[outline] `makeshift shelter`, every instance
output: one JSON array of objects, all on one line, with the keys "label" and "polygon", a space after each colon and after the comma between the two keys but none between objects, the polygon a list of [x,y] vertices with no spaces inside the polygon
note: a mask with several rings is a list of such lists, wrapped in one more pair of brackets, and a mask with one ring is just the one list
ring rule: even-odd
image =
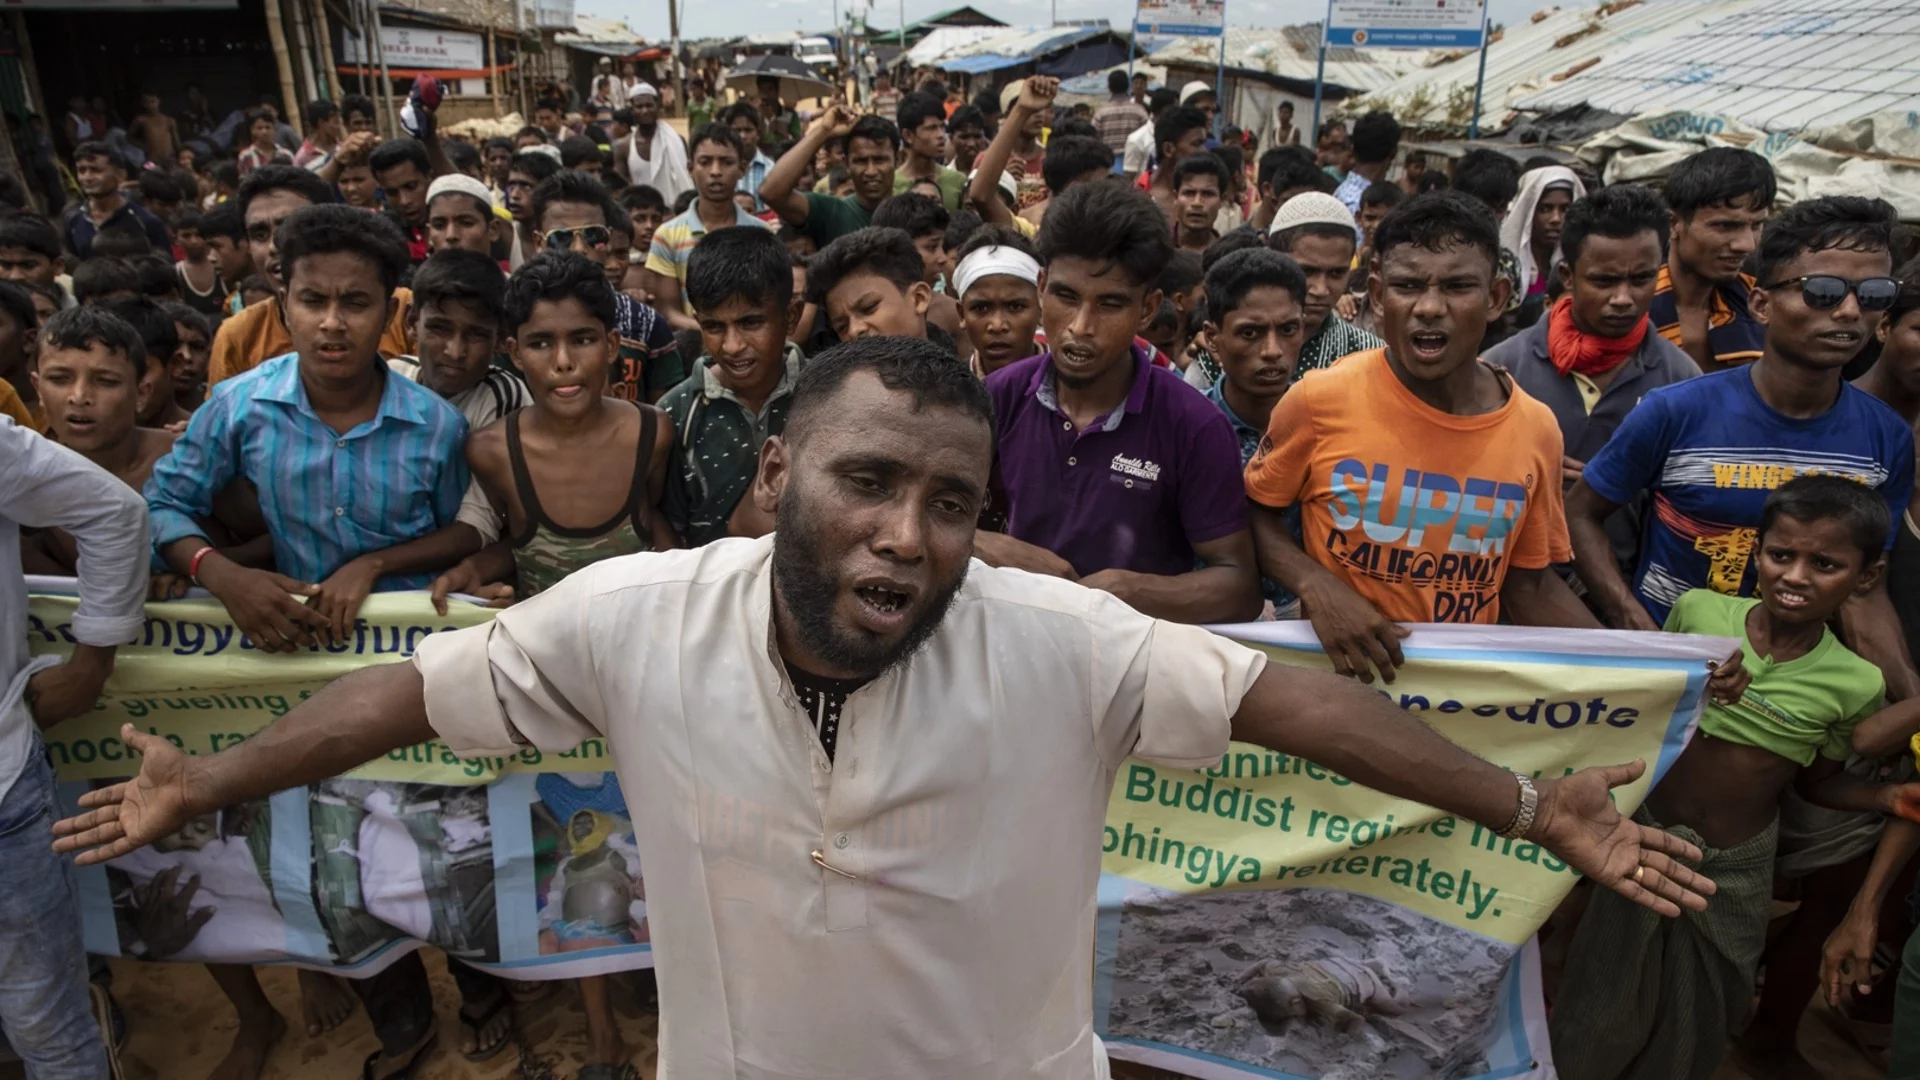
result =
[{"label": "makeshift shelter", "polygon": [[986,85],[999,86],[1036,74],[1066,79],[1126,62],[1129,38],[1102,22],[1089,25],[1071,26],[1014,27],[983,31],[979,28],[941,28],[907,53],[905,62],[917,66],[929,66],[964,80],[969,94]]},{"label": "makeshift shelter", "polygon": [[670,50],[663,46],[649,46],[641,35],[622,20],[586,15],[576,15],[574,30],[555,35],[555,44],[566,51],[570,85],[581,89],[583,98],[591,93],[594,78],[603,72],[599,64],[603,58],[611,60],[613,73],[617,76],[621,64],[633,63],[638,76],[658,85]]}]

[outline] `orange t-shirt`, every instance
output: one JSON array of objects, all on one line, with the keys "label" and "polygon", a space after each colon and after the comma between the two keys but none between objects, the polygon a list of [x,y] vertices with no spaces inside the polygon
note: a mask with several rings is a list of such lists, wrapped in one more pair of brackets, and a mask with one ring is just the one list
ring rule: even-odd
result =
[{"label": "orange t-shirt", "polygon": [[1552,411],[1503,376],[1510,398],[1493,412],[1467,417],[1441,412],[1417,398],[1393,373],[1382,348],[1356,353],[1301,380],[1274,407],[1265,437],[1244,473],[1249,497],[1270,508],[1301,507],[1304,549],[1390,619],[1402,622],[1493,624],[1499,616],[1498,596],[1509,565],[1534,570],[1572,559],[1561,486],[1562,437]]},{"label": "orange t-shirt", "polygon": [[[220,382],[250,370],[265,361],[292,351],[293,345],[282,318],[278,298],[269,298],[249,306],[222,322],[211,345],[207,386],[209,391]],[[410,289],[395,288],[393,310],[380,341],[380,353],[387,358],[412,354],[407,314],[411,301]]]},{"label": "orange t-shirt", "polygon": [[43,423],[37,421],[33,414],[29,411],[11,384],[4,379],[0,379],[0,415],[10,416],[19,426],[44,434],[45,430]]}]

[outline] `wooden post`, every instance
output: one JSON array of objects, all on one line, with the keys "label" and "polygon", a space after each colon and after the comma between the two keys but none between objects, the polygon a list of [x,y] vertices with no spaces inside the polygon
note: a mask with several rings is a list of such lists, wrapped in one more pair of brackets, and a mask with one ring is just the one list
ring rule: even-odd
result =
[{"label": "wooden post", "polygon": [[19,45],[22,70],[31,107],[43,120],[50,135],[56,130],[55,121],[43,96],[42,84],[37,71],[32,44],[25,27],[23,13],[16,10],[8,13],[10,31]]},{"label": "wooden post", "polygon": [[299,100],[295,90],[294,73],[281,16],[278,0],[266,0],[263,4],[270,42],[276,60],[283,102],[282,111],[298,133],[304,118],[300,115]]},{"label": "wooden post", "polygon": [[488,0],[487,11],[487,65],[490,69],[488,73],[488,84],[495,118],[501,115],[501,99],[499,83],[500,68],[496,27],[498,20],[496,0]]}]

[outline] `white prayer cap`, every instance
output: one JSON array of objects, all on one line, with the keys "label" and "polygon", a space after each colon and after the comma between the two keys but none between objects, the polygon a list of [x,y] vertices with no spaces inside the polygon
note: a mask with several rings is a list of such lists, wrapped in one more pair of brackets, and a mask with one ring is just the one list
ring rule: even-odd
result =
[{"label": "white prayer cap", "polygon": [[635,99],[643,97],[659,97],[658,90],[646,81],[642,81],[629,90],[629,99]]},{"label": "white prayer cap", "polygon": [[1322,192],[1308,192],[1290,198],[1278,208],[1269,230],[1270,235],[1277,234],[1287,229],[1310,224],[1339,225],[1351,231],[1357,227],[1352,212],[1335,196]]},{"label": "white prayer cap", "polygon": [[441,176],[433,180],[428,189],[427,200],[429,204],[436,198],[443,194],[456,193],[465,194],[477,199],[482,206],[490,209],[493,205],[492,193],[484,184],[470,176],[460,173],[454,173]]}]

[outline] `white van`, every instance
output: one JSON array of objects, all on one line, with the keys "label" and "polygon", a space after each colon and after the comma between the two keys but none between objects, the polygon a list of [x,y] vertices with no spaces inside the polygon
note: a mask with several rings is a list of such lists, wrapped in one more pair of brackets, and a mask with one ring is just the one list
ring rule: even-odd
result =
[{"label": "white van", "polygon": [[831,40],[825,37],[806,37],[799,40],[794,47],[794,54],[796,58],[818,70],[824,71],[837,66],[839,61]]}]

